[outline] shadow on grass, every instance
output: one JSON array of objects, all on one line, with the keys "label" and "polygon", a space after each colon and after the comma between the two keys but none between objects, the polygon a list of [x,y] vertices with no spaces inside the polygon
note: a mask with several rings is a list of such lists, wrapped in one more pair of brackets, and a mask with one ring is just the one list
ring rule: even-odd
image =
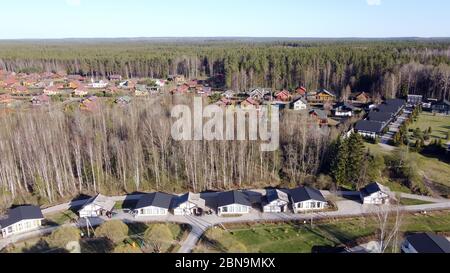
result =
[{"label": "shadow on grass", "polygon": [[110,240],[106,238],[93,238],[91,239],[85,239],[80,241],[81,251],[83,253],[109,253],[113,252],[115,246],[113,242]]}]

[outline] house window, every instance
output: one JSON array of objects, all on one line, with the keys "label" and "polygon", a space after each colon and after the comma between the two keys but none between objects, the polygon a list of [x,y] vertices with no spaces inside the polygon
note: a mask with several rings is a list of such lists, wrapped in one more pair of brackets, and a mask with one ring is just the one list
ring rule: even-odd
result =
[{"label": "house window", "polygon": [[317,208],[321,208],[321,203],[319,202],[317,202]]},{"label": "house window", "polygon": [[8,233],[12,233],[13,231],[13,229],[11,225],[10,227],[8,227],[7,231]]},{"label": "house window", "polygon": [[316,208],[316,203],[314,202],[309,203],[311,204],[311,208],[314,208],[312,209]]},{"label": "house window", "polygon": [[224,206],[226,207],[222,207],[221,210],[223,212],[227,213],[228,211],[228,207]]},{"label": "house window", "polygon": [[297,204],[298,208],[302,209],[303,207],[303,203],[299,203]]}]

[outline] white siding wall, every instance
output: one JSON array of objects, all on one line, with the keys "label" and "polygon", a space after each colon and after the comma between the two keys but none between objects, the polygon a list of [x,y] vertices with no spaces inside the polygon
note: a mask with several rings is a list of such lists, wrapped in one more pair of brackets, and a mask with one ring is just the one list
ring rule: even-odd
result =
[{"label": "white siding wall", "polygon": [[389,196],[386,194],[382,192],[378,192],[368,196],[364,197],[363,199],[363,203],[366,204],[372,204],[376,205],[387,204],[389,203]]},{"label": "white siding wall", "polygon": [[101,207],[94,204],[90,204],[86,206],[79,211],[79,214],[81,218],[86,217],[96,217],[100,216],[100,210],[102,209]]},{"label": "white siding wall", "polygon": [[24,220],[13,225],[8,227],[6,227],[1,230],[3,238],[14,235],[26,232],[37,229],[42,225],[42,220],[40,219],[36,219],[34,220]]},{"label": "white siding wall", "polygon": [[233,204],[231,205],[220,207],[218,209],[218,213],[220,217],[220,215],[235,214],[246,214],[250,212],[250,207],[242,205],[237,204]]},{"label": "white siding wall", "polygon": [[284,201],[280,200],[276,200],[268,204],[263,207],[263,211],[269,213],[278,213],[283,212],[283,207],[285,212],[287,209],[287,203]]},{"label": "white siding wall", "polygon": [[362,135],[361,136],[370,138],[374,139],[378,136],[377,135],[376,133],[371,133],[362,131],[358,131],[358,134]]},{"label": "white siding wall", "polygon": [[143,208],[136,210],[137,214],[136,213],[136,217],[145,216],[164,216],[168,214],[168,210],[167,209],[150,206],[150,207]]},{"label": "white siding wall", "polygon": [[341,111],[336,111],[335,114],[335,116],[342,117],[352,117],[353,115],[352,111],[345,112]]},{"label": "white siding wall", "polygon": [[196,205],[190,202],[185,202],[181,204],[176,208],[174,210],[174,215],[192,215],[193,213],[193,209],[196,208]]},{"label": "white siding wall", "polygon": [[316,201],[312,200],[308,200],[310,201],[306,201],[293,204],[294,212],[297,213],[314,210],[322,210],[326,208],[327,204],[326,202]]},{"label": "white siding wall", "polygon": [[307,109],[307,105],[302,102],[298,102],[294,103],[294,110],[298,111],[305,110]]}]

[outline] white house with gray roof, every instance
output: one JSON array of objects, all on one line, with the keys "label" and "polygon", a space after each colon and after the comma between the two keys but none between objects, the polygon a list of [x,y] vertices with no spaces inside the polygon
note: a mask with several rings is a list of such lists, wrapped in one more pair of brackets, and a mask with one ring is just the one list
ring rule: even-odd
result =
[{"label": "white house with gray roof", "polygon": [[173,200],[172,210],[173,208],[174,215],[182,215],[180,216],[189,215],[199,215],[203,213],[206,209],[205,200],[201,198],[200,194],[188,193],[187,194],[177,197],[176,196]]},{"label": "white house with gray roof", "polygon": [[252,205],[247,195],[239,191],[228,191],[230,192],[225,192],[217,194],[217,213],[219,216],[228,215],[234,215],[247,214],[251,212]]},{"label": "white house with gray roof", "polygon": [[97,217],[109,215],[113,210],[115,205],[115,201],[114,201],[109,197],[98,194],[98,195],[89,199],[81,208],[78,212],[80,217],[82,218],[91,217]]},{"label": "white house with gray roof", "polygon": [[275,190],[268,190],[262,204],[263,208],[263,211],[267,213],[278,213],[287,212],[288,210],[288,206],[290,202],[288,193],[287,193],[283,191],[274,189]]},{"label": "white house with gray roof", "polygon": [[376,182],[374,182],[361,189],[360,193],[360,197],[362,201],[363,204],[377,205],[388,204],[390,203],[391,194],[390,189]]},{"label": "white house with gray roof", "polygon": [[35,206],[22,206],[12,209],[10,209],[7,216],[0,219],[0,228],[2,237],[5,238],[15,235],[39,229],[42,225],[44,218],[40,208]]},{"label": "white house with gray roof", "polygon": [[326,208],[328,204],[327,200],[325,198],[319,190],[313,189],[309,187],[300,187],[290,191],[290,197],[294,213],[300,213],[304,212],[322,210]]},{"label": "white house with gray roof", "polygon": [[159,192],[155,192],[157,193],[152,193],[143,195],[138,201],[133,211],[135,217],[156,216],[164,216],[168,215],[170,209],[173,201],[176,197],[170,194]]}]

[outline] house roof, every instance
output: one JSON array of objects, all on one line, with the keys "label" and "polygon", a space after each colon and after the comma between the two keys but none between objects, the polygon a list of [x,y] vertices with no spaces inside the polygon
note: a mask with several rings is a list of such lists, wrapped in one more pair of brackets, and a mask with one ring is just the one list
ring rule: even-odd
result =
[{"label": "house roof", "polygon": [[306,105],[308,104],[306,100],[302,97],[300,97],[293,100],[295,101],[291,102],[294,104],[300,101],[301,102]]},{"label": "house roof", "polygon": [[321,94],[319,93],[324,93],[331,96],[336,97],[336,95],[332,92],[325,89],[322,89],[317,93]]},{"label": "house roof", "polygon": [[226,192],[220,193],[217,197],[217,207],[221,207],[234,204],[238,204],[246,206],[251,206],[251,203],[248,198],[245,194],[239,191],[228,191],[230,192]]},{"label": "house roof", "polygon": [[98,194],[98,195],[91,198],[84,204],[80,210],[84,209],[86,206],[94,204],[95,205],[99,206],[105,210],[108,211],[112,211],[115,205],[115,201],[108,197],[100,194]]},{"label": "house roof", "polygon": [[337,110],[347,110],[356,111],[358,108],[349,103],[345,102],[340,102],[342,103],[337,104],[335,108]]},{"label": "house roof", "polygon": [[435,254],[440,253],[450,253],[450,243],[445,237],[430,233],[420,233],[408,236],[406,239],[414,248],[418,253],[431,253]]},{"label": "house roof", "polygon": [[314,200],[324,202],[326,202],[326,200],[320,191],[309,187],[299,187],[299,188],[291,190],[290,191],[290,195],[294,203],[305,202],[303,201]]},{"label": "house roof", "polygon": [[324,120],[328,118],[327,114],[322,110],[318,109],[313,109],[308,113],[313,114],[314,114],[318,116],[319,118]]},{"label": "house roof", "polygon": [[450,106],[450,102],[448,100],[444,99],[435,104],[436,105],[437,104],[441,105],[445,105]]},{"label": "house roof", "polygon": [[387,105],[393,105],[391,106],[401,107],[405,105],[406,103],[406,101],[402,99],[387,99],[384,103]]},{"label": "house roof", "polygon": [[390,112],[383,112],[371,111],[368,116],[368,120],[376,122],[389,122],[392,118],[392,113]]},{"label": "house roof", "polygon": [[381,133],[383,130],[383,124],[380,122],[371,121],[367,120],[361,120],[363,121],[358,121],[355,126],[355,130],[357,131],[361,131],[377,133]]},{"label": "house roof", "polygon": [[8,217],[3,219],[0,219],[0,226],[1,228],[5,228],[15,224],[23,220],[44,219],[44,217],[42,213],[40,208],[35,206],[23,206],[12,209],[10,209],[8,213]]},{"label": "house roof", "polygon": [[379,192],[383,192],[387,194],[389,191],[390,190],[386,187],[376,182],[372,182],[374,183],[371,183],[362,189],[361,188],[361,192],[364,196],[368,196],[374,193]]},{"label": "house roof", "polygon": [[189,192],[191,193],[188,193],[178,197],[175,197],[173,200],[173,207],[177,207],[182,204],[188,202],[195,204],[198,207],[202,209],[205,209],[206,207],[205,203],[206,203],[204,199],[201,198],[200,194],[196,194]]},{"label": "house roof", "polygon": [[273,190],[268,190],[267,192],[266,199],[268,203],[270,203],[277,200],[281,200],[287,202],[289,202],[289,197],[288,193],[282,191],[277,189]]},{"label": "house roof", "polygon": [[173,195],[160,192],[155,192],[157,193],[152,193],[143,195],[139,200],[136,205],[135,209],[138,209],[152,206],[166,209],[170,209],[172,202],[172,201],[175,196]]}]

